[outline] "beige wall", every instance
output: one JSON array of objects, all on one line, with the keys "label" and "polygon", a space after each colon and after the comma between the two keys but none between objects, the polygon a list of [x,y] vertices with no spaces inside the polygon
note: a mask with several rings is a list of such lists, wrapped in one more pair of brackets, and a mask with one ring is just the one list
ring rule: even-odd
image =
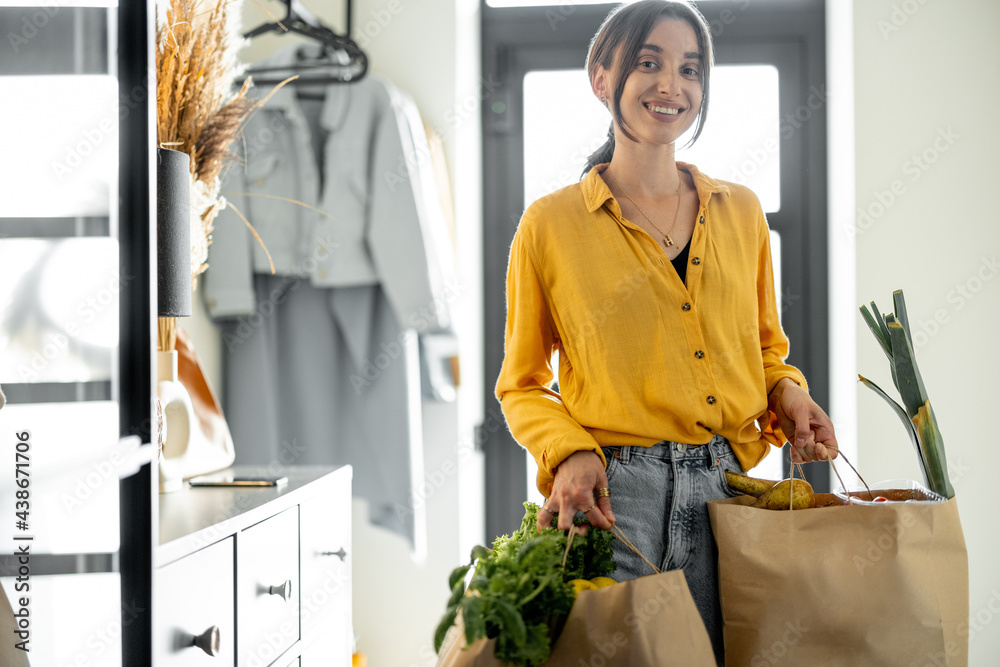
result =
[{"label": "beige wall", "polygon": [[[1000,346],[996,344],[1000,320],[1000,228],[990,197],[997,186],[1000,127],[997,111],[1000,106],[1000,3],[992,0],[857,0],[853,1],[856,206],[870,216],[857,215],[855,306],[875,299],[883,313],[891,309],[892,290],[904,289],[920,368],[944,437],[969,551],[971,616],[978,619],[971,635],[971,665],[995,666],[1000,650],[1000,571],[995,566],[1000,534],[991,479],[1000,466],[996,430]],[[896,418],[879,398],[858,386],[859,464],[868,481],[902,477],[920,479],[915,454]],[[886,360],[859,317],[854,318],[857,340],[857,370],[885,388],[892,386]]]}]

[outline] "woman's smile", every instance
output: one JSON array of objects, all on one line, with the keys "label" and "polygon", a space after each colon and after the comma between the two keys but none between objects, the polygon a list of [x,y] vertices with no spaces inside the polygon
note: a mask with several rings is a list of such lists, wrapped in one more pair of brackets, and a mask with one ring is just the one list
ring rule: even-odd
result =
[{"label": "woman's smile", "polygon": [[678,121],[686,109],[674,103],[646,102],[644,105],[657,121],[670,123]]}]

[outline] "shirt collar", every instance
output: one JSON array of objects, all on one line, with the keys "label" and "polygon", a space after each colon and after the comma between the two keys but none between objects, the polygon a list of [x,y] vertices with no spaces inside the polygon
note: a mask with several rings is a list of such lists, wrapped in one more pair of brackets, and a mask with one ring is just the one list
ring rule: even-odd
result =
[{"label": "shirt collar", "polygon": [[[582,182],[583,194],[588,211],[593,212],[602,207],[605,202],[614,197],[600,174],[610,163],[602,163],[593,167],[587,174]],[[692,164],[676,161],[677,167],[691,175],[702,204],[707,204],[711,194],[716,193],[728,196],[730,191],[728,186],[702,173]]]}]

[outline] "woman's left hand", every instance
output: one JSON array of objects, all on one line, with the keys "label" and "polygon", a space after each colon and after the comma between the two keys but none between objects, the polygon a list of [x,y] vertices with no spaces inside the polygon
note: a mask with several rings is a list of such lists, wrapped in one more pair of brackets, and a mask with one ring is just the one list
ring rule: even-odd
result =
[{"label": "woman's left hand", "polygon": [[839,449],[832,422],[827,414],[815,403],[807,392],[789,378],[782,378],[775,386],[769,397],[769,409],[775,413],[780,427],[788,439],[791,446],[790,450],[792,462],[799,463],[836,458]]}]

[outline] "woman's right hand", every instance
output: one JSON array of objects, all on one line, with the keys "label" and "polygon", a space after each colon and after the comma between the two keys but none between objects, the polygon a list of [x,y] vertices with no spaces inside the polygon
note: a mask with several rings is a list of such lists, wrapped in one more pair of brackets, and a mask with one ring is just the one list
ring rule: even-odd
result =
[{"label": "woman's right hand", "polygon": [[610,498],[606,496],[597,498],[595,505],[594,492],[598,489],[608,487],[608,480],[600,457],[593,450],[577,451],[562,461],[555,470],[551,494],[539,511],[538,530],[551,525],[551,515],[546,519],[541,515],[546,512],[558,513],[558,530],[569,530],[573,524],[573,519],[577,511],[585,511],[590,524],[602,529],[610,530],[615,520],[611,507]]}]

